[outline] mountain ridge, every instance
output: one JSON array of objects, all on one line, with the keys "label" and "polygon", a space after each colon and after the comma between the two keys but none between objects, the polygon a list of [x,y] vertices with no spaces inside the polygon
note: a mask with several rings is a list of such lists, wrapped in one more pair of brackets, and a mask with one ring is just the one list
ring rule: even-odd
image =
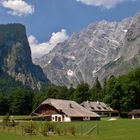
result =
[{"label": "mountain ridge", "polygon": [[[133,17],[126,18],[119,22],[109,22],[104,20],[99,22],[90,24],[89,26],[78,33],[75,33],[66,41],[57,45],[49,54],[43,56],[42,58],[34,60],[34,63],[39,65],[43,68],[44,73],[48,75],[48,79],[53,83],[57,85],[65,85],[69,86],[72,84],[75,86],[81,82],[85,82],[92,86],[95,78],[98,77],[102,81],[110,75],[117,75],[117,65],[116,67],[116,71],[112,72],[108,67],[109,73],[104,68],[108,66],[113,63],[120,61],[121,57],[126,54],[126,56],[130,57],[129,53],[134,57],[134,53],[138,53],[130,47],[133,51],[131,54],[127,48],[127,44],[126,37],[130,31],[132,25],[137,23],[137,27],[140,23],[139,21],[140,13],[138,13]],[[123,74],[128,71],[124,68]],[[125,56],[121,61],[125,58],[126,60]],[[121,74],[121,71],[118,73]]]}]

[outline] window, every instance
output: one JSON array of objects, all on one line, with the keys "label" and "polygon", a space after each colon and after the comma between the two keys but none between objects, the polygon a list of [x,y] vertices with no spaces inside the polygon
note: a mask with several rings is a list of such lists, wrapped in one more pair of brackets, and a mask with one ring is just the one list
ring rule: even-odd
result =
[{"label": "window", "polygon": [[101,107],[97,106],[98,109],[101,110]]},{"label": "window", "polygon": [[83,120],[86,120],[84,121],[89,120],[90,120],[90,117],[84,117]]},{"label": "window", "polygon": [[90,108],[94,110],[95,108],[91,106]]}]

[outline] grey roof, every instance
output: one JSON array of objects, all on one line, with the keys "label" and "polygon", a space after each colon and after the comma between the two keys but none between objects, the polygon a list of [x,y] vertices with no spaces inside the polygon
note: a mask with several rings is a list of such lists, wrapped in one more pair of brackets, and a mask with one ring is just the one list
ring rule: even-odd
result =
[{"label": "grey roof", "polygon": [[74,101],[69,100],[53,99],[50,98],[48,99],[43,102],[42,102],[40,106],[46,104],[48,104],[52,106],[58,110],[60,110],[65,114],[70,117],[100,117],[97,113],[93,112],[90,111],[83,107],[79,104]]},{"label": "grey roof", "polygon": [[127,114],[132,115],[135,114],[133,115],[140,114],[140,109],[135,109],[133,110]]},{"label": "grey roof", "polygon": [[80,104],[82,105],[82,106],[91,111],[100,112],[112,112],[113,110],[113,109],[103,102],[95,101],[86,101]]}]

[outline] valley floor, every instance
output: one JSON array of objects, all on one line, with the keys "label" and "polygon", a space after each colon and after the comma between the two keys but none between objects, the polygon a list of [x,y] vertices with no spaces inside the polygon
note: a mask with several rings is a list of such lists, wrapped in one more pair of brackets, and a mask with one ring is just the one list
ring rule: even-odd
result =
[{"label": "valley floor", "polygon": [[46,138],[47,137],[39,136],[24,136],[17,134],[11,133],[6,131],[0,130],[0,139],[3,140],[46,140],[44,139],[53,140],[88,140],[125,140],[139,140],[140,138],[140,119],[136,120],[123,119],[119,119],[114,121],[108,121],[107,119],[97,122],[93,121],[94,122],[75,122],[71,124],[74,125],[81,125],[81,124],[86,126],[87,124],[90,125],[94,125],[97,123],[98,123],[99,129],[99,130],[98,134],[93,132],[94,133],[88,136],[77,135],[75,136],[50,136]]}]

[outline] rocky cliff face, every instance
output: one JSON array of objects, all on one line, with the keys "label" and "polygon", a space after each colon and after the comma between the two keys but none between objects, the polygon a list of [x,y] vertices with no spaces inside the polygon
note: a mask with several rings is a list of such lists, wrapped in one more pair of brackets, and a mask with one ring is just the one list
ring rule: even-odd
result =
[{"label": "rocky cliff face", "polygon": [[44,73],[47,73],[50,81],[55,84],[61,85],[65,85],[69,86],[72,82],[75,86],[81,82],[86,82],[92,85],[95,77],[99,77],[100,81],[107,77],[111,75],[118,75],[123,74],[135,67],[138,67],[140,63],[139,55],[140,43],[140,14],[138,14],[131,18],[127,18],[119,22],[113,22],[103,21],[96,23],[91,24],[85,29],[78,33],[74,33],[69,40],[59,44],[48,54],[39,59],[35,59],[33,63],[40,65],[43,69]]},{"label": "rocky cliff face", "polygon": [[17,81],[21,81],[24,85],[29,86],[33,89],[40,89],[41,87],[41,83],[44,82],[48,82],[48,81],[41,68],[40,67],[33,64],[31,58],[31,53],[29,45],[26,34],[26,31],[24,26],[20,24],[10,24],[6,25],[0,25],[0,66],[3,71],[7,73],[12,77],[16,79]]},{"label": "rocky cliff face", "polygon": [[118,60],[114,61],[113,61],[109,63],[103,67],[102,66],[101,70],[96,73],[96,74],[102,82],[107,76],[114,75],[118,76],[124,74],[125,74],[130,71],[136,68],[140,67],[140,13],[139,13],[134,16],[129,29],[128,30],[124,38],[124,44],[121,50],[120,51],[120,56]]}]

